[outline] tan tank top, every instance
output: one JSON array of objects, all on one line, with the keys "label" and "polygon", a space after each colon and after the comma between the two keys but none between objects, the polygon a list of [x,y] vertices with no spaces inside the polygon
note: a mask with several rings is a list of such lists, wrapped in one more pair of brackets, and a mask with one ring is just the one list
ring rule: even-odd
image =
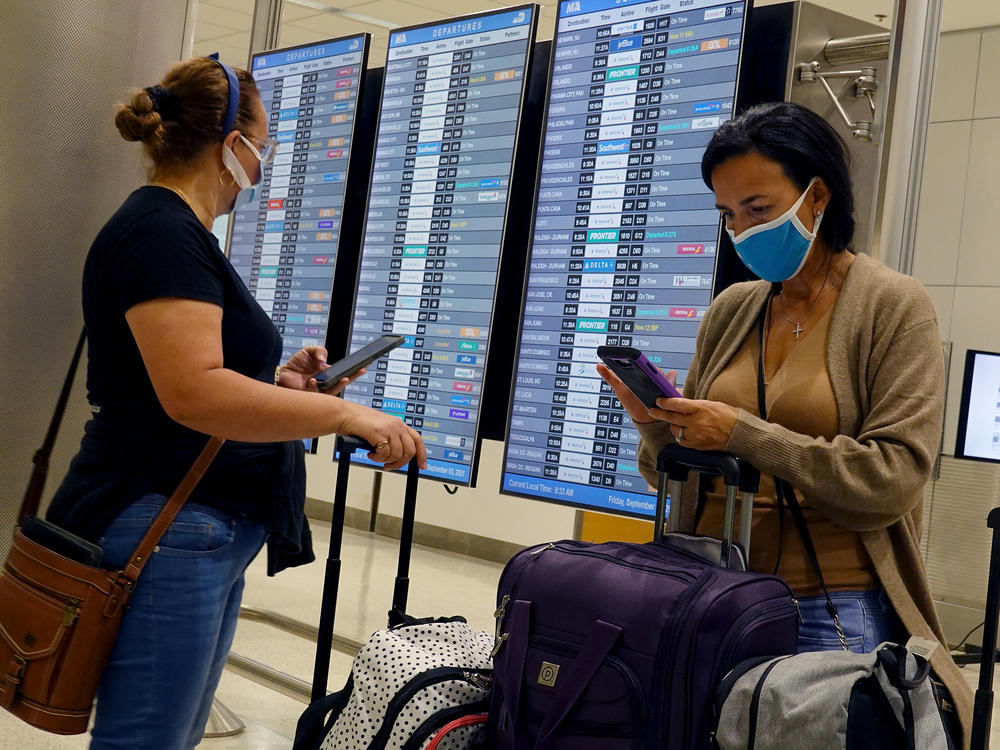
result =
[{"label": "tan tank top", "polygon": [[[778,370],[765,380],[768,420],[798,433],[831,439],[838,434],[839,423],[836,404],[827,369],[826,349],[832,306],[799,341]],[[781,534],[773,477],[762,475],[760,489],[755,501],[751,534],[750,570],[772,573],[778,558],[780,537],[782,553],[778,574],[787,581],[797,596],[810,596],[822,593],[789,511],[785,511]],[[797,493],[814,542],[828,590],[867,590],[878,587],[873,567],[857,533],[839,527],[810,505],[808,499]],[[754,326],[735,356],[710,386],[706,398],[732,405],[759,417],[757,398],[758,329]],[[697,527],[699,533],[717,535],[721,533],[725,491],[720,478],[711,483]]]}]

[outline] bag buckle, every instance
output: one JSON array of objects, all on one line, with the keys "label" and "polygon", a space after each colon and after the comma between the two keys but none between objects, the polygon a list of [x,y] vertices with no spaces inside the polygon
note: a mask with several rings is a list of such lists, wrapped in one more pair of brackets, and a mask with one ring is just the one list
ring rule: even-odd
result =
[{"label": "bag buckle", "polygon": [[12,654],[12,661],[7,671],[0,680],[0,706],[9,710],[12,706],[18,693],[18,689],[27,664],[26,660],[16,654]]},{"label": "bag buckle", "polygon": [[135,586],[135,582],[124,576],[120,570],[111,582],[112,586],[112,590],[107,598],[102,614],[109,618],[116,617],[129,598]]}]

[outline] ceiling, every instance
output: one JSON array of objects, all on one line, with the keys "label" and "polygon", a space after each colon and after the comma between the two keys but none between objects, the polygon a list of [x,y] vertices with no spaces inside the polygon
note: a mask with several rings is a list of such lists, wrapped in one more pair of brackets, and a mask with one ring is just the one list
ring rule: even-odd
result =
[{"label": "ceiling", "polygon": [[[430,22],[443,18],[492,9],[504,5],[502,0],[394,0],[284,0],[279,46],[291,46],[366,31],[373,34],[370,64],[379,67],[385,60],[387,33],[392,28]],[[218,51],[224,61],[242,67],[248,63],[253,0],[200,0],[197,5],[194,53],[200,55]],[[942,31],[1000,25],[1000,3],[995,0],[942,0]],[[813,0],[817,4],[888,27],[888,17],[893,11],[893,0]],[[556,0],[543,1],[538,30],[538,40],[550,39],[555,23]],[[772,4],[783,0],[757,0],[758,5]],[[884,15],[887,20],[879,21],[878,15]],[[510,5],[519,0],[509,0]]]}]

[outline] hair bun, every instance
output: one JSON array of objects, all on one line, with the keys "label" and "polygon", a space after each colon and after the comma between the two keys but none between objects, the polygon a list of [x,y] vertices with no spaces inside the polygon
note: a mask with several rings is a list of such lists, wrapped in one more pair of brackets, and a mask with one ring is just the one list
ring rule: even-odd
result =
[{"label": "hair bun", "polygon": [[133,97],[129,104],[121,105],[115,117],[115,124],[124,139],[130,141],[149,141],[157,132],[162,130],[163,118],[155,109],[149,93],[144,90],[140,90]]}]

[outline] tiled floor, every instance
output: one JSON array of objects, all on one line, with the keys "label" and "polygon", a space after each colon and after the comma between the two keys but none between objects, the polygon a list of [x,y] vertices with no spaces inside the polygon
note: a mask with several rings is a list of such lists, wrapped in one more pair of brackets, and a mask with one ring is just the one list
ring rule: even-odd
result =
[{"label": "tiled floor", "polygon": [[[491,630],[495,590],[502,565],[416,546],[412,555],[409,612],[418,615],[465,615],[473,627]],[[344,536],[340,600],[335,631],[351,639],[362,640],[385,624],[387,610],[391,602],[396,565],[396,543],[388,539],[350,530]],[[216,697],[243,720],[247,728],[239,735],[203,740],[197,750],[288,750],[296,722],[305,704],[228,669],[224,674]],[[325,566],[322,561],[267,579],[262,556],[248,570],[244,604],[281,613],[309,623],[317,622]],[[233,651],[308,682],[312,676],[314,649],[308,641],[259,622],[240,620]],[[0,710],[0,747],[22,750],[81,750],[88,747],[88,736],[61,737],[38,732]],[[350,657],[334,651],[329,686],[331,690],[341,687],[350,669]],[[329,535],[328,525],[313,523],[317,556],[325,558]],[[990,744],[1000,749],[1000,717],[996,718]],[[975,690],[979,669],[967,667],[966,677]],[[995,689],[1000,693],[1000,677]]]}]

